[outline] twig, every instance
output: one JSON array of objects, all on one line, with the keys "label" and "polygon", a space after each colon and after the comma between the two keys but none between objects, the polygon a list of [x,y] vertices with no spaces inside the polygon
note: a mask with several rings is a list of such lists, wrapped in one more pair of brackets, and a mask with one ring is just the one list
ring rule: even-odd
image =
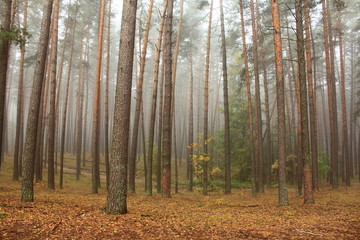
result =
[{"label": "twig", "polygon": [[321,234],[319,234],[306,231],[302,231],[297,229],[295,230],[301,233],[305,233],[317,236],[324,236]]}]

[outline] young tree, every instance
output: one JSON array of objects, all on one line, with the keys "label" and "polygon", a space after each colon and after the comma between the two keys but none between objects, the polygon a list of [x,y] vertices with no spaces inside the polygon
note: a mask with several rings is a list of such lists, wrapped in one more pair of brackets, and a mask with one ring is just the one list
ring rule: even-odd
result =
[{"label": "young tree", "polygon": [[1,15],[1,22],[0,31],[1,35],[0,42],[0,166],[1,168],[2,158],[3,137],[4,113],[5,115],[6,87],[7,73],[8,61],[10,45],[9,38],[8,34],[10,33],[11,16],[11,12],[12,0],[4,0],[3,7]]},{"label": "young tree", "polygon": [[280,15],[278,3],[278,0],[271,0],[272,14],[273,31],[274,39],[275,60],[276,72],[276,94],[277,100],[278,122],[278,146],[279,168],[278,172],[279,176],[279,206],[285,206],[289,205],[288,200],[288,193],[286,185],[286,173],[285,169],[286,151],[285,115],[284,84],[283,60],[282,53],[281,35],[280,24]]},{"label": "young tree", "polygon": [[127,195],[127,166],[129,139],[130,106],[131,102],[131,88],[132,82],[133,60],[135,36],[137,0],[131,1],[127,0],[123,2],[123,12],[121,25],[121,29],[119,57],[118,71],[115,102],[114,124],[112,144],[112,154],[110,164],[111,169],[110,174],[110,184],[108,190],[108,194],[106,208],[106,212],[110,214],[123,214],[127,213],[127,205],[126,201]]},{"label": "young tree", "polygon": [[225,128],[225,193],[231,193],[231,173],[230,168],[231,150],[230,145],[231,147],[230,136],[229,104],[228,95],[228,91],[227,68],[227,64],[226,47],[225,28],[224,23],[223,2],[224,1],[220,0],[220,10],[221,30],[222,52],[223,80],[224,102],[224,106]]},{"label": "young tree", "polygon": [[99,181],[98,163],[100,159],[100,148],[99,150],[100,144],[100,106],[101,76],[101,71],[103,55],[104,24],[105,16],[105,6],[106,0],[101,0],[99,19],[98,38],[97,61],[96,67],[95,82],[95,91],[93,113],[93,118],[92,141],[92,193],[98,193]]},{"label": "young tree", "polygon": [[165,86],[164,99],[163,114],[162,145],[163,149],[162,154],[162,196],[170,198],[171,196],[170,192],[171,184],[171,123],[171,110],[172,88],[172,32],[173,4],[173,0],[168,0],[165,22],[164,50],[165,77],[164,82]]},{"label": "young tree", "polygon": [[36,142],[36,134],[38,130],[37,126],[39,117],[40,100],[44,78],[45,66],[46,59],[47,55],[47,51],[49,40],[49,32],[51,21],[51,17],[53,4],[53,0],[46,0],[44,7],[44,12],[41,25],[41,29],[39,43],[39,47],[37,53],[37,59],[34,72],[34,77],[32,93],[31,94],[27,129],[26,132],[23,169],[23,177],[22,181],[21,200],[23,202],[31,202],[34,200],[33,177],[34,179],[34,165]]}]

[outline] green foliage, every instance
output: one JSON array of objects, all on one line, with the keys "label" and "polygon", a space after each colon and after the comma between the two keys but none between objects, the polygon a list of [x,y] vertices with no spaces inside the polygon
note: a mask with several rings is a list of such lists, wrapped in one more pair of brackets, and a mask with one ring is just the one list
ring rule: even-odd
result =
[{"label": "green foliage", "polygon": [[319,153],[318,160],[318,170],[319,178],[322,179],[320,178],[326,179],[326,178],[329,173],[331,169],[330,164],[330,160],[328,155],[329,154],[324,151],[320,151]]},{"label": "green foliage", "polygon": [[28,32],[27,28],[20,28],[16,26],[14,26],[11,32],[6,32],[2,30],[0,30],[0,39],[3,41],[11,41],[21,48],[22,47],[28,42],[28,40],[31,36],[32,35]]}]

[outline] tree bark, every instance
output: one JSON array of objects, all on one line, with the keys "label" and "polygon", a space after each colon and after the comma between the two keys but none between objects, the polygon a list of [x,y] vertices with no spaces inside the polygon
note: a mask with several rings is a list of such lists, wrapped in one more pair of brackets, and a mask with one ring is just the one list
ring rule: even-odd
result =
[{"label": "tree bark", "polygon": [[252,196],[256,196],[257,192],[256,187],[256,172],[255,165],[256,167],[255,160],[255,146],[254,139],[253,114],[252,103],[251,90],[251,86],[249,68],[247,50],[246,42],[245,27],[243,12],[243,0],[239,0],[240,8],[240,12],[242,31],[242,42],[244,59],[245,71],[245,77],[247,88],[248,104],[249,126],[250,147],[251,157],[251,174],[252,192]]},{"label": "tree bark", "polygon": [[300,120],[301,130],[301,138],[302,158],[304,177],[304,204],[310,204],[314,203],[313,192],[312,178],[310,165],[312,161],[311,160],[312,154],[311,156],[309,133],[308,108],[307,94],[306,75],[305,50],[304,42],[303,23],[303,0],[296,0],[296,24],[297,52],[298,74],[298,82],[300,97],[300,106],[299,113],[301,121]]},{"label": "tree bark", "polygon": [[223,6],[223,2],[224,1],[220,0],[220,8],[221,30],[222,52],[223,80],[224,102],[224,107],[225,129],[225,139],[224,144],[225,142],[225,193],[227,194],[231,193],[231,171],[230,167],[231,161],[231,152],[230,129],[229,109],[228,90],[227,67],[226,44],[225,32],[224,19]]},{"label": "tree bark", "polygon": [[141,112],[141,108],[143,95],[143,86],[145,69],[147,49],[149,34],[150,26],[151,22],[153,5],[154,1],[150,0],[150,3],[147,15],[145,30],[145,34],[143,40],[143,47],[141,52],[140,63],[140,72],[137,84],[136,95],[136,106],[132,136],[132,140],[129,158],[129,192],[135,192],[135,180],[136,174],[135,170],[136,168],[135,164],[137,149],[137,145],[139,132],[139,124]]},{"label": "tree bark", "polygon": [[150,126],[149,133],[148,154],[148,158],[147,171],[148,169],[147,178],[148,176],[147,183],[147,195],[150,196],[152,195],[152,176],[153,154],[153,150],[155,131],[156,109],[157,94],[158,84],[159,70],[161,53],[161,49],[165,19],[166,8],[167,6],[167,1],[165,1],[164,6],[161,17],[161,21],[160,25],[159,34],[156,47],[158,49],[156,50],[155,63],[153,77],[153,83],[152,98],[151,107]]},{"label": "tree bark", "polygon": [[[20,62],[18,91],[17,108],[16,130],[15,143],[14,157],[13,172],[13,180],[19,180],[19,163],[23,160],[19,157],[22,150],[21,145],[23,128],[21,123],[23,122],[24,114],[23,116],[24,110],[24,67],[26,47],[25,43],[20,45],[21,56],[20,57]],[[27,30],[27,18],[28,0],[24,0],[23,18],[22,27]]]},{"label": "tree bark", "polygon": [[[10,44],[9,40],[5,37],[0,39],[0,169],[3,159],[2,160],[3,146],[3,138],[4,122],[6,95],[6,84],[8,68],[8,64]],[[4,0],[2,12],[1,17],[1,32],[8,33],[12,30],[10,28],[11,20],[11,12],[12,0]]]},{"label": "tree bark", "polygon": [[135,36],[137,1],[135,0],[127,0],[123,2],[123,10],[121,28],[119,58],[116,92],[115,103],[114,124],[112,140],[112,150],[110,164],[110,184],[108,190],[108,194],[106,208],[106,212],[110,214],[123,214],[127,213],[127,177],[129,134],[130,111],[132,78],[133,66],[133,60]]},{"label": "tree bark", "polygon": [[272,11],[272,21],[274,29],[273,33],[274,37],[275,62],[276,68],[276,82],[277,100],[278,122],[278,146],[279,168],[278,172],[279,176],[279,199],[278,206],[285,206],[289,205],[288,198],[288,193],[286,185],[286,171],[285,169],[286,151],[285,117],[284,82],[283,61],[282,52],[281,36],[280,25],[280,17],[278,4],[277,0],[271,1]]},{"label": "tree bark", "polygon": [[172,88],[172,32],[173,4],[173,0],[168,0],[165,22],[164,52],[165,76],[164,82],[165,84],[164,100],[163,119],[163,126],[162,130],[163,134],[162,139],[162,148],[163,146],[162,155],[162,196],[165,197],[170,198],[171,196],[170,190],[171,186],[171,123],[171,110]]},{"label": "tree bark", "polygon": [[53,0],[46,0],[44,8],[44,12],[41,25],[41,30],[39,42],[39,47],[37,53],[37,59],[34,72],[34,77],[32,93],[31,94],[29,111],[28,122],[26,134],[25,147],[24,153],[23,174],[21,196],[21,202],[30,202],[34,201],[34,191],[33,187],[34,169],[34,165],[36,142],[37,125],[39,117],[40,100],[44,78],[45,65],[47,53],[48,44],[49,40],[49,32],[51,21],[51,17],[53,2]]},{"label": "tree bark", "polygon": [[192,41],[192,37],[190,33],[190,35],[190,64],[190,98],[189,119],[189,127],[188,132],[189,130],[188,137],[188,154],[187,161],[189,176],[189,191],[192,192],[193,190],[193,162],[192,158],[193,154],[193,147],[192,145],[194,141],[193,131],[194,127],[193,108],[193,93],[194,89],[193,76],[193,64]]},{"label": "tree bark", "polygon": [[101,0],[99,20],[98,38],[97,61],[96,68],[95,81],[95,85],[93,115],[92,143],[92,193],[98,193],[99,181],[99,174],[98,167],[100,159],[100,118],[100,106],[101,76],[101,72],[103,56],[103,50],[104,30],[105,10],[105,6],[106,0]]}]

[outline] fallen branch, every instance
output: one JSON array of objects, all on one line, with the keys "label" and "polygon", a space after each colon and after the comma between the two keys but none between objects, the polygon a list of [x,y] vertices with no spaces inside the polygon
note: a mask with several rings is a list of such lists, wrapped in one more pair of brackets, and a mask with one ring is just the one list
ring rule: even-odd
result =
[{"label": "fallen branch", "polygon": [[304,233],[317,236],[324,236],[321,234],[319,234],[306,231],[303,231],[296,229],[297,232]]}]

